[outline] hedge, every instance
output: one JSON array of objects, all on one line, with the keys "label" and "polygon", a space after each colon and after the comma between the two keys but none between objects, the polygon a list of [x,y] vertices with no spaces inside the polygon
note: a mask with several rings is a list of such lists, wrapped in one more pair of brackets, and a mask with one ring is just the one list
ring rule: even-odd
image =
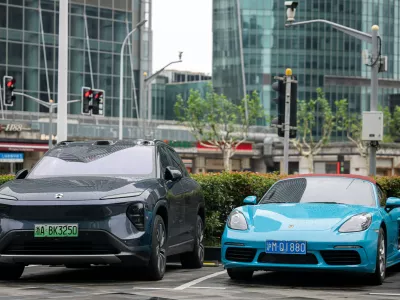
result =
[{"label": "hedge", "polygon": [[[275,173],[264,174],[248,172],[223,172],[220,173],[193,174],[192,178],[196,180],[202,187],[206,203],[206,217],[205,242],[207,246],[219,246],[222,233],[224,229],[226,219],[232,209],[243,204],[244,198],[250,195],[257,196],[258,199],[262,197],[271,186],[278,180],[286,177]],[[400,197],[400,176],[388,176],[386,177],[375,177],[376,181],[380,184],[387,196]],[[15,178],[11,175],[4,175],[0,177],[0,185]]]}]

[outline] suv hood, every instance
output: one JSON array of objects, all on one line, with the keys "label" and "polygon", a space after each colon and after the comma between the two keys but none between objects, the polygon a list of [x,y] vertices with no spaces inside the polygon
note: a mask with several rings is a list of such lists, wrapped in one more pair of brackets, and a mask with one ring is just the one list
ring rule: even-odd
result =
[{"label": "suv hood", "polygon": [[[0,187],[0,195],[10,196],[22,201],[35,201],[54,200],[58,201],[79,200],[98,200],[103,197],[127,193],[142,193],[147,189],[157,184],[157,180],[147,178],[113,177],[60,177],[56,178],[24,179],[9,181]],[[62,194],[61,198],[57,199],[55,194]]]}]

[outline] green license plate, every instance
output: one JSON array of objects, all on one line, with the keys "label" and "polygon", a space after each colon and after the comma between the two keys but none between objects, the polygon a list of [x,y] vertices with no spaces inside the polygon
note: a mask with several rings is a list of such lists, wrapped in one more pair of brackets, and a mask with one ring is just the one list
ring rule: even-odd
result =
[{"label": "green license plate", "polygon": [[78,225],[76,224],[36,224],[34,230],[34,237],[40,238],[47,237],[78,237]]}]

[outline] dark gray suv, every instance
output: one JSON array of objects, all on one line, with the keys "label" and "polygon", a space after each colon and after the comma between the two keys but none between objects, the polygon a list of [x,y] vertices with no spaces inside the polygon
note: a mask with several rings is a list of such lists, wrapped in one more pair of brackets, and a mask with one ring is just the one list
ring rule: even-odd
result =
[{"label": "dark gray suv", "polygon": [[16,279],[21,276],[26,265],[32,264],[55,265],[63,264],[69,267],[80,267],[94,265],[117,265],[127,268],[144,267],[150,280],[161,280],[165,274],[167,256],[180,254],[182,266],[186,268],[202,268],[204,256],[203,235],[205,223],[205,205],[200,185],[190,177],[183,162],[173,148],[158,140],[139,140],[61,142],[43,156],[30,172],[23,170],[17,173],[16,179],[0,186],[0,279]]}]

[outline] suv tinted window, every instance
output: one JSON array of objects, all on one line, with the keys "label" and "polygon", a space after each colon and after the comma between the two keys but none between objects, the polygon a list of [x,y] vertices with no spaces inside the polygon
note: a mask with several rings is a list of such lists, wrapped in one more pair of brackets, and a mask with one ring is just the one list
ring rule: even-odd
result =
[{"label": "suv tinted window", "polygon": [[164,147],[160,146],[158,149],[160,160],[160,166],[161,174],[162,178],[164,178],[166,167],[168,167],[170,164],[167,153],[166,152]]},{"label": "suv tinted window", "polygon": [[167,153],[168,152],[172,162],[171,161],[173,167],[180,169],[184,177],[189,175],[187,171],[186,167],[181,159],[177,153],[173,150],[169,148],[166,148]]}]

